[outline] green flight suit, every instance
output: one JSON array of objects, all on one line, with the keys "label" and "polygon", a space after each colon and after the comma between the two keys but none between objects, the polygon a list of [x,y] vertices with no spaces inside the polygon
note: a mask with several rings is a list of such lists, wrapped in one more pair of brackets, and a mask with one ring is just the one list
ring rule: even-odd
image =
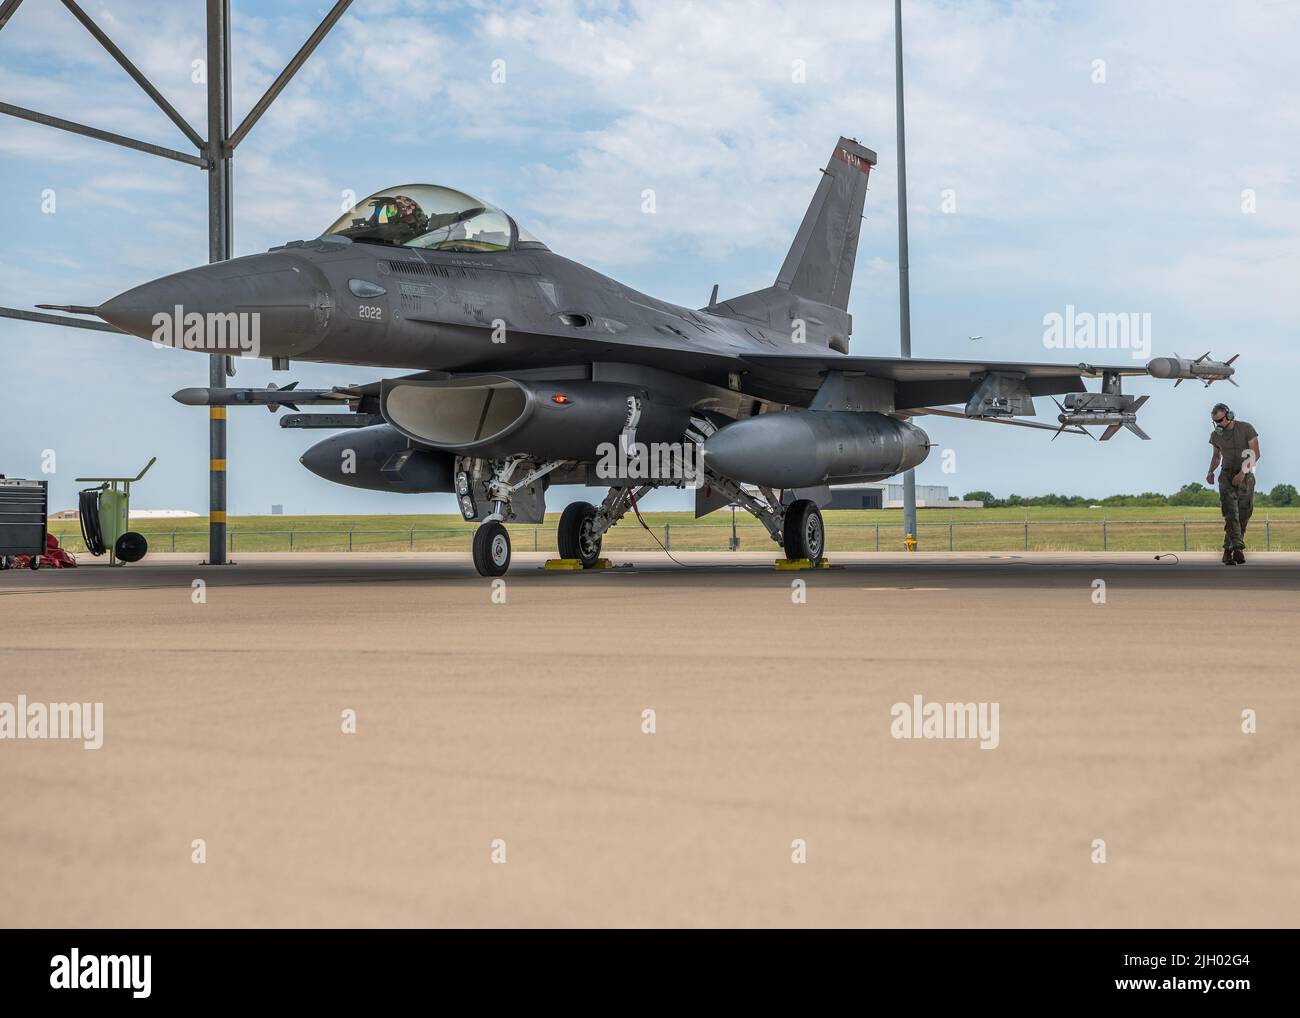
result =
[{"label": "green flight suit", "polygon": [[1213,432],[1209,442],[1221,453],[1222,461],[1218,481],[1221,511],[1224,518],[1224,549],[1245,549],[1244,536],[1252,514],[1256,479],[1252,463],[1240,486],[1233,485],[1233,479],[1242,469],[1251,440],[1259,437],[1256,429],[1248,422],[1236,420],[1233,427]]}]

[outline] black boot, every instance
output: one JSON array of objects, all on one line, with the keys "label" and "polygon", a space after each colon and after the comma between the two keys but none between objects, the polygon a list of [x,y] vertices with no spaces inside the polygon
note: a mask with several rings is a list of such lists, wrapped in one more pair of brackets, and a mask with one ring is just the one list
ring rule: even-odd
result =
[{"label": "black boot", "polygon": [[1246,560],[1244,553],[1244,549],[1235,549],[1232,554],[1234,564],[1245,564]]},{"label": "black boot", "polygon": [[1222,561],[1223,565],[1234,565],[1236,562],[1232,549],[1226,547],[1223,552]]}]

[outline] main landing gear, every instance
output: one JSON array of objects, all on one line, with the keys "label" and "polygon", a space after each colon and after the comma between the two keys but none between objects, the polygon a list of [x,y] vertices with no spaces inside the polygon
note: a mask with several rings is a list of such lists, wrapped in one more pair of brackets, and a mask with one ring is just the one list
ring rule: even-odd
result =
[{"label": "main landing gear", "polygon": [[825,553],[825,531],[822,515],[817,505],[809,499],[798,499],[785,509],[782,537],[783,547],[788,560],[807,560],[814,565],[819,565]]},{"label": "main landing gear", "polygon": [[592,567],[599,558],[603,539],[603,532],[597,528],[597,509],[588,502],[576,502],[567,506],[561,515],[557,535],[558,549],[560,558],[580,561],[584,569]]},{"label": "main landing gear", "polygon": [[821,512],[816,503],[808,499],[796,499],[788,506],[784,506],[777,492],[769,488],[748,489],[728,478],[706,471],[705,481],[711,488],[748,512],[764,525],[772,539],[782,547],[788,561],[806,560],[818,566],[825,556],[825,527]]},{"label": "main landing gear", "polygon": [[635,502],[654,489],[655,485],[647,484],[638,487],[626,486],[612,487],[600,505],[594,506],[586,502],[575,502],[566,507],[561,516],[557,533],[558,550],[560,558],[580,561],[584,569],[592,568],[599,560],[604,534],[622,519]]}]

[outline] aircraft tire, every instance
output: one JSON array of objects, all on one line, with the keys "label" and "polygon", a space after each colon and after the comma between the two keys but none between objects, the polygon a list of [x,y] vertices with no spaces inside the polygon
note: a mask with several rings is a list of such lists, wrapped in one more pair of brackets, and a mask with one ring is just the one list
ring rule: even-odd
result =
[{"label": "aircraft tire", "polygon": [[494,577],[504,575],[509,567],[511,556],[511,546],[508,531],[501,523],[494,521],[481,525],[475,532],[472,545],[474,566],[480,575]]},{"label": "aircraft tire", "polygon": [[594,506],[586,502],[576,502],[567,506],[562,513],[557,530],[558,551],[561,559],[576,559],[581,561],[584,569],[593,566],[600,556],[602,536],[591,536],[589,529],[596,514]]},{"label": "aircraft tire", "polygon": [[800,499],[793,502],[786,511],[783,529],[783,546],[788,560],[806,559],[815,564],[819,564],[825,554],[825,527],[820,509],[812,500]]}]

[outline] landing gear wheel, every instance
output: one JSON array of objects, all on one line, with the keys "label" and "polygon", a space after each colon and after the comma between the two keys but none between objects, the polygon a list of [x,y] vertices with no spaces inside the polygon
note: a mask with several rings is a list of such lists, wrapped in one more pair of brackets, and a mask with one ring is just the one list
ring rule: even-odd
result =
[{"label": "landing gear wheel", "polygon": [[801,499],[793,502],[786,511],[783,528],[783,546],[788,560],[807,559],[815,565],[820,564],[825,552],[825,532],[822,514],[816,504],[810,500]]},{"label": "landing gear wheel", "polygon": [[478,573],[483,576],[501,576],[508,570],[511,558],[511,545],[508,532],[502,524],[494,521],[482,525],[476,530],[473,540],[473,561]]},{"label": "landing gear wheel", "polygon": [[144,558],[148,549],[148,545],[144,536],[136,532],[125,532],[117,540],[114,547],[114,553],[117,559],[126,563],[132,563],[137,562]]},{"label": "landing gear wheel", "polygon": [[596,512],[594,506],[586,502],[575,502],[566,507],[561,516],[558,526],[558,549],[561,559],[576,559],[581,561],[584,569],[592,567],[600,556],[602,536],[594,531]]}]

